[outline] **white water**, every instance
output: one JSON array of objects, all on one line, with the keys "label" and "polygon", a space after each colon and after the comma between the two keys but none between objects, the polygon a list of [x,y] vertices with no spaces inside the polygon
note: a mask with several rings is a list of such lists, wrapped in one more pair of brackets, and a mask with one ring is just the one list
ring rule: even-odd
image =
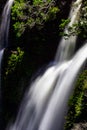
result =
[{"label": "white water", "polygon": [[[66,107],[68,99],[71,93],[74,86],[77,75],[82,66],[84,62],[87,58],[87,43],[73,56],[72,57],[74,50],[77,37],[75,36],[70,36],[69,39],[65,40],[63,37],[62,39],[59,46],[55,59],[56,62],[58,62],[57,64],[53,66],[48,68],[46,72],[41,76],[37,77],[35,81],[31,84],[30,88],[25,94],[25,96],[22,103],[16,120],[14,124],[7,128],[10,130],[61,130],[63,129],[64,117],[66,111]],[[82,0],[76,0],[78,1],[74,2],[74,6],[71,9],[69,17],[71,20],[71,21],[68,26],[68,27],[73,25],[74,23],[78,22],[79,17],[79,13],[81,5]],[[68,29],[66,27],[65,32],[69,33],[68,32]]]},{"label": "white water", "polygon": [[[4,48],[6,48],[8,44],[8,34],[9,30],[10,18],[10,14],[11,8],[13,1],[14,0],[9,0],[6,4],[3,11],[1,20],[0,31],[0,105],[1,107],[2,106],[1,103],[2,104],[1,89],[1,67],[2,61],[4,50]],[[1,110],[2,112],[1,108],[0,106],[0,123],[1,123],[2,118],[1,117]]]},{"label": "white water", "polygon": [[[38,77],[35,81],[36,82],[32,83],[30,91],[26,93],[25,97],[22,103],[21,108],[17,117],[17,119],[14,125],[10,126],[9,130],[54,130],[61,130],[63,129],[64,117],[66,109],[67,102],[70,95],[74,86],[75,82],[75,80],[80,69],[84,62],[87,58],[87,42],[75,55],[69,62],[64,63],[60,66],[54,66],[49,68],[42,77]],[[45,82],[45,87],[44,85]],[[59,80],[58,78],[59,76]]]},{"label": "white water", "polygon": [[40,125],[39,130],[50,130],[54,129],[55,130],[60,130],[64,128],[62,128],[64,119],[64,115],[66,108],[67,101],[72,91],[75,80],[78,73],[80,69],[87,57],[87,44],[86,42],[85,46],[82,47],[73,58],[71,63],[62,79],[63,80],[59,83],[58,81],[57,83],[54,91],[47,108],[44,116],[42,120]]},{"label": "white water", "polygon": [[[62,37],[62,38],[59,45],[55,58],[55,61],[59,62],[63,62],[65,60],[69,60],[73,54],[74,52],[76,42],[77,36],[71,36],[73,35],[69,36],[69,39],[68,36],[64,37]],[[69,34],[68,29],[70,26],[71,28],[73,24],[78,23],[79,15],[79,13],[81,5],[82,0],[76,0],[78,1],[74,2],[71,8],[71,10],[69,16],[70,22],[66,28],[65,29],[64,33]]]},{"label": "white water", "polygon": [[[4,48],[6,48],[8,43],[8,37],[9,31],[10,19],[10,15],[11,7],[13,3],[13,0],[9,0],[9,2],[8,0],[4,8],[2,15],[1,23],[0,28],[0,80],[1,78],[1,63],[4,51]],[[0,81],[0,87],[1,85],[1,79]]]},{"label": "white water", "polygon": [[[6,48],[8,43],[8,37],[9,31],[10,19],[10,15],[11,7],[13,3],[13,0],[9,0],[9,2],[8,0],[4,8],[2,15],[1,23],[0,28],[0,80],[1,78],[1,63],[4,51],[4,48]],[[0,86],[1,84],[1,79],[0,81]]]},{"label": "white water", "polygon": [[2,99],[1,86],[1,65],[3,53],[4,49],[3,48],[0,52],[0,127],[2,123],[1,112],[2,114],[2,107],[1,109],[2,103]]},{"label": "white water", "polygon": [[8,0],[4,8],[2,15],[2,20],[1,18],[2,22],[1,20],[0,33],[0,50],[7,47],[8,45],[8,37],[9,31],[10,19],[10,15],[11,7],[13,3],[14,0]]}]

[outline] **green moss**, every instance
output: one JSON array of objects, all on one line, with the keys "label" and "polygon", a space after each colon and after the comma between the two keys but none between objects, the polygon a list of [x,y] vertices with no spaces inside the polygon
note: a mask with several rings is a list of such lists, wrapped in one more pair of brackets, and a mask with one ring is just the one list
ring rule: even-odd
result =
[{"label": "green moss", "polygon": [[87,102],[86,104],[87,100],[87,92],[86,94],[87,90],[87,70],[84,70],[82,74],[81,73],[77,81],[75,89],[73,94],[70,98],[69,103],[69,109],[68,114],[66,118],[65,130],[70,130],[74,123],[78,123],[77,122],[86,120],[85,118],[87,114]]},{"label": "green moss", "polygon": [[63,19],[62,18],[61,23],[59,26],[60,29],[64,29],[66,26],[70,21],[70,19]]},{"label": "green moss", "polygon": [[15,71],[16,67],[20,64],[21,64],[23,57],[24,53],[18,46],[16,51],[12,51],[12,53],[9,58],[8,60],[8,64],[6,70],[6,76],[11,73]]},{"label": "green moss", "polygon": [[82,106],[83,94],[84,94],[82,90],[82,93],[80,93],[77,99],[77,101],[75,107],[75,114],[76,112],[75,116],[77,117],[81,114]]}]

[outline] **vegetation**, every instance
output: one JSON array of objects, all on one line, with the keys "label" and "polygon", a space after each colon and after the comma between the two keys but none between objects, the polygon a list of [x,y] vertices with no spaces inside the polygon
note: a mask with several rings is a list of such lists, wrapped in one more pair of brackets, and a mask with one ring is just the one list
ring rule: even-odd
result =
[{"label": "vegetation", "polygon": [[[82,74],[79,77],[77,81],[77,82],[74,92],[69,101],[69,109],[68,114],[66,118],[65,130],[70,130],[73,126],[75,123],[86,122],[87,122],[87,118],[86,120],[87,114],[87,70],[84,70]],[[73,34],[74,35],[78,35],[84,39],[87,40],[87,1],[85,1],[83,0],[83,4],[81,9],[80,18],[79,22],[78,23],[73,25],[73,26],[69,28],[69,35]]]},{"label": "vegetation", "polygon": [[70,128],[74,125],[72,124],[76,123],[80,121],[81,123],[81,121],[83,122],[87,120],[86,118],[87,114],[87,102],[86,104],[87,100],[87,70],[86,70],[81,73],[83,74],[80,74],[79,78],[78,78],[74,92],[69,101],[69,109],[68,114],[66,118],[67,121],[65,125],[65,130],[70,130]]},{"label": "vegetation", "polygon": [[83,38],[86,39],[87,39],[87,1],[83,1],[83,4],[80,12],[81,12],[79,16],[80,16],[80,19],[78,23],[77,22],[73,24],[73,25],[68,27],[68,34],[64,33],[64,29],[66,26],[70,21],[69,19],[63,19],[61,22],[60,27],[59,25],[60,31],[60,35],[70,37],[68,36],[74,35],[78,35]]},{"label": "vegetation", "polygon": [[43,27],[44,23],[50,20],[51,20],[55,19],[57,11],[58,12],[59,12],[59,8],[56,6],[54,1],[52,0],[45,0],[47,1],[39,0],[34,0],[31,2],[27,1],[29,0],[24,1],[26,0],[15,0],[14,4],[12,8],[12,19],[14,22],[13,27],[14,25],[14,29],[16,33],[17,37],[20,37],[24,32],[26,28],[30,29],[34,27],[35,26],[40,29],[41,28]]},{"label": "vegetation", "polygon": [[87,1],[83,1],[83,5],[81,11],[81,16],[80,20],[78,24],[79,32],[80,36],[83,36],[83,38],[87,38]]},{"label": "vegetation", "polygon": [[8,63],[6,70],[6,76],[9,74],[13,73],[15,71],[16,67],[20,66],[23,59],[24,52],[19,48],[21,47],[19,47],[18,46],[16,51],[12,51],[12,53],[9,58],[8,61],[7,65]]},{"label": "vegetation", "polygon": [[63,19],[61,20],[61,24],[59,25],[60,31],[60,35],[63,36],[68,36],[70,35],[64,32],[65,27],[69,24],[70,20],[69,18],[67,19]]},{"label": "vegetation", "polygon": [[[54,54],[51,54],[56,51],[55,47],[56,48],[61,35],[66,37],[72,35],[78,35],[82,37],[83,38],[87,39],[87,1],[83,0],[83,4],[81,10],[80,19],[78,23],[73,24],[73,26],[68,28],[69,32],[69,34],[62,33],[70,21],[71,20],[64,16],[59,16],[63,13],[63,10],[59,9],[59,7],[56,0],[15,0],[12,9],[12,14],[11,12],[12,20],[12,27],[11,34],[12,36],[14,31],[16,36],[13,40],[13,36],[11,37],[13,45],[9,56],[8,55],[6,56],[4,77],[3,86],[6,104],[6,108],[8,105],[10,101],[10,106],[12,106],[12,103],[16,104],[17,106],[21,99],[21,95],[23,94],[23,90],[26,90],[23,87],[28,86],[24,84],[27,80],[24,81],[24,77],[29,79],[32,75],[32,73],[35,73],[44,63],[44,65],[48,63],[52,59]],[[87,85],[87,70],[85,70],[78,78],[74,92],[69,101],[69,109],[68,114],[66,118],[67,121],[65,125],[65,130],[70,130],[74,123],[76,123],[80,121],[87,121],[86,117],[87,115]],[[7,113],[8,117],[6,117],[6,120],[8,120],[10,111],[9,108],[10,108],[12,112],[11,114],[13,114],[13,112],[12,108],[8,107]],[[21,89],[20,85],[19,87],[19,82],[20,78],[24,85]],[[66,1],[62,0],[62,8],[64,3],[63,2],[67,2]],[[66,9],[65,7],[65,11],[64,15],[67,13]],[[18,49],[13,49],[15,48],[14,45]],[[22,51],[21,47],[22,45],[23,49]],[[22,41],[23,45],[21,43]]]}]

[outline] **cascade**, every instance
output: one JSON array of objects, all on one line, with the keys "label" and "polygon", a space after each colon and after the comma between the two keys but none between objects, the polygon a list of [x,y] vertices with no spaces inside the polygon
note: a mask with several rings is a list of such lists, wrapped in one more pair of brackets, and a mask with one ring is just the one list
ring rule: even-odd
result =
[{"label": "cascade", "polygon": [[[11,0],[7,1],[7,2],[4,8],[2,15],[1,23],[0,28],[0,105],[2,101],[1,100],[1,65],[4,51],[4,48],[6,48],[8,43],[8,35],[9,31],[10,17],[10,12],[13,1],[14,0]],[[1,111],[0,113],[1,115]]]},{"label": "cascade", "polygon": [[0,50],[2,50],[2,49],[7,47],[8,45],[8,37],[9,31],[10,19],[10,15],[11,7],[13,3],[14,0],[8,0],[4,8],[2,15],[1,23],[0,30]]},{"label": "cascade", "polygon": [[[9,31],[10,19],[10,15],[11,7],[13,3],[13,0],[9,0],[9,2],[8,0],[4,8],[2,15],[1,23],[0,28],[0,72],[1,70],[1,63],[4,50],[4,48],[6,48],[8,44],[8,35]],[[1,77],[1,71],[0,73],[0,79]],[[1,85],[1,81],[0,83]]]},{"label": "cascade", "polygon": [[[30,88],[25,94],[24,98],[22,102],[17,116],[16,121],[7,128],[9,130],[61,130],[63,129],[64,119],[68,99],[73,89],[77,75],[79,72],[81,68],[87,57],[87,43],[80,49],[75,53],[77,54],[73,54],[77,37],[78,36],[71,36],[65,40],[64,37],[61,39],[60,44],[57,51],[55,58],[56,64],[50,67],[46,70],[42,76],[38,76],[29,88]],[[70,22],[66,28],[65,29],[65,33],[69,34],[68,30],[68,27],[73,25],[74,23],[78,22],[79,18],[79,14],[81,5],[82,4],[82,0],[76,0],[76,2],[74,2],[70,12],[69,19],[70,17]]]},{"label": "cascade", "polygon": [[62,38],[59,45],[55,58],[55,61],[59,62],[63,62],[62,61],[70,59],[73,54],[75,47],[77,36],[76,35],[72,36],[72,35],[68,37],[69,32],[68,29],[70,27],[72,27],[72,25],[78,23],[79,16],[79,12],[81,5],[82,0],[76,0],[78,1],[74,2],[71,8],[70,13],[68,18],[70,21],[67,27],[65,28],[64,33],[67,34],[64,38],[63,36]]},{"label": "cascade", "polygon": [[[13,0],[9,0],[9,2],[8,0],[4,8],[2,15],[1,23],[0,28],[0,72],[1,70],[1,63],[4,50],[4,48],[6,48],[8,44],[8,35],[9,31],[10,19],[10,15],[11,7],[13,3]],[[0,73],[0,79],[1,77],[1,71]],[[1,81],[0,83],[1,84]],[[0,86],[1,86],[2,85],[0,85]]]}]

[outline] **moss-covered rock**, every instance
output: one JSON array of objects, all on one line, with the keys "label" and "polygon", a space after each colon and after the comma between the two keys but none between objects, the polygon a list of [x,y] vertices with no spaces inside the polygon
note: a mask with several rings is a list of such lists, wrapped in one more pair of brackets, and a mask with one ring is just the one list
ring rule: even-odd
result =
[{"label": "moss-covered rock", "polygon": [[66,118],[65,130],[70,130],[72,127],[74,123],[87,121],[86,116],[87,118],[87,70],[84,70],[80,75],[77,81],[76,86],[74,92],[69,101],[69,109],[68,114]]}]

